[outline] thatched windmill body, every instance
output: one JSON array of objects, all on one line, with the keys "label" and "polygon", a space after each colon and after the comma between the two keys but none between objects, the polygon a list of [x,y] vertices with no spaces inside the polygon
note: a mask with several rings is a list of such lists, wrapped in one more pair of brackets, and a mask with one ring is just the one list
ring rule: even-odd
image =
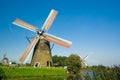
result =
[{"label": "thatched windmill body", "polygon": [[69,48],[72,43],[71,42],[55,36],[50,34],[46,33],[50,27],[57,14],[57,11],[52,9],[48,17],[43,25],[43,26],[39,32],[37,29],[37,28],[27,23],[26,23],[19,19],[17,19],[12,23],[14,24],[21,27],[25,28],[32,31],[37,32],[36,36],[33,38],[29,45],[24,53],[20,58],[19,60],[22,62],[24,62],[26,58],[30,52],[33,47],[34,47],[33,56],[32,55],[31,65],[38,67],[43,67],[41,66],[46,67],[50,67],[52,64],[52,60],[50,46],[49,42],[52,42],[59,45],[64,47]]}]

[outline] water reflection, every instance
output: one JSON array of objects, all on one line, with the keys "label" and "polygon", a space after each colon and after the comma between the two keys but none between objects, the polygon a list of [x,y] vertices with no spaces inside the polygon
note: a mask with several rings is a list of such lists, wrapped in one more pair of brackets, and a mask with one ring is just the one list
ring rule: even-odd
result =
[{"label": "water reflection", "polygon": [[81,74],[82,80],[96,80],[95,77],[95,75],[93,71],[92,71],[85,70],[81,71]]}]

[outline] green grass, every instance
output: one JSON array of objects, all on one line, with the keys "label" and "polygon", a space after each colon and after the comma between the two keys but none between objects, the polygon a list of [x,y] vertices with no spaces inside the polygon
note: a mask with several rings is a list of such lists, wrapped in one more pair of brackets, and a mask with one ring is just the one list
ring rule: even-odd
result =
[{"label": "green grass", "polygon": [[21,68],[15,67],[17,68],[4,67],[0,67],[1,71],[0,76],[2,75],[6,77],[7,78],[15,78],[20,77],[18,78],[29,77],[39,77],[54,76],[65,76],[66,74],[66,73],[65,69],[61,68],[40,68],[26,67]]},{"label": "green grass", "polygon": [[[39,80],[37,79],[42,80],[62,80],[66,78],[71,79],[76,77],[73,75],[67,75],[66,70],[62,68],[41,68],[25,67],[21,67],[23,68],[18,67],[14,68],[1,66],[0,69],[0,80],[5,80],[9,79],[14,80],[12,79],[17,80]],[[92,71],[94,74],[96,80],[120,80],[120,65],[111,67],[107,67],[100,65],[102,66],[97,66],[89,67],[81,70],[84,71],[84,70],[87,71]],[[92,80],[89,75],[86,74],[84,77],[85,77],[85,80]],[[79,78],[74,80],[80,80],[80,76],[75,76]]]}]

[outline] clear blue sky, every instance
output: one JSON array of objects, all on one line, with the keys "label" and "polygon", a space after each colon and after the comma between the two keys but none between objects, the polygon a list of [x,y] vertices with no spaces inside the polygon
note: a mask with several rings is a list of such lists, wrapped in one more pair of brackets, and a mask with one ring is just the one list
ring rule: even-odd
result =
[{"label": "clear blue sky", "polygon": [[87,59],[86,60],[89,65],[95,65],[100,64],[107,65],[120,64],[120,0],[0,0],[0,61],[5,53],[10,60],[15,61],[13,60],[18,61],[18,59],[22,54],[25,50],[29,43],[28,42],[24,36],[28,36],[32,37],[36,34],[32,32],[14,25],[11,23],[17,18],[19,18],[24,21],[27,22],[32,25],[36,26],[40,29],[41,28],[49,13],[51,9],[54,9],[58,11],[58,14],[49,31],[48,30],[49,33],[60,37],[69,40],[73,43],[71,47],[71,48],[68,49],[55,45],[53,51],[52,49],[52,54],[55,55],[55,54],[63,56],[68,56],[72,53],[80,54],[82,58],[88,54],[89,55]]}]

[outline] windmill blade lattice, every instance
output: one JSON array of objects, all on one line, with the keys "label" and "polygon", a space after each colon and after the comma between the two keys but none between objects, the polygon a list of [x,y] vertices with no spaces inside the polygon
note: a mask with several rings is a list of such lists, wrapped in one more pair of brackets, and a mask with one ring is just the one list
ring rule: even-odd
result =
[{"label": "windmill blade lattice", "polygon": [[43,26],[41,30],[46,30],[47,31],[50,27],[54,20],[57,14],[57,11],[53,9],[52,9],[50,13]]},{"label": "windmill blade lattice", "polygon": [[43,35],[45,40],[46,40],[50,42],[52,42],[59,45],[64,47],[69,48],[72,43],[71,42],[61,38],[55,36],[47,33],[44,33]]},{"label": "windmill blade lattice", "polygon": [[37,28],[27,23],[22,21],[23,20],[17,19],[12,23],[18,26],[32,31],[36,32],[37,30]]}]

